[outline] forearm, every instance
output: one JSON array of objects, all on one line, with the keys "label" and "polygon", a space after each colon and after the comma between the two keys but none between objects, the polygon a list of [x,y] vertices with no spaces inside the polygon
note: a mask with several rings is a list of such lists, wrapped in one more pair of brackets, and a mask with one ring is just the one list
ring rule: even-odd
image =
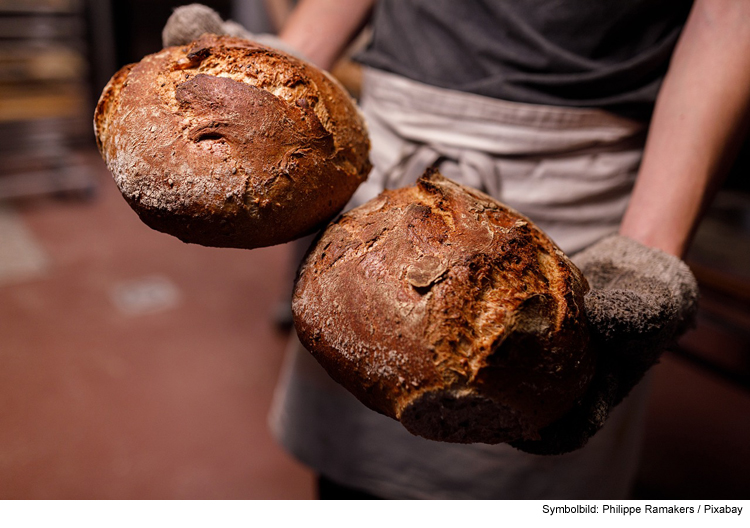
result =
[{"label": "forearm", "polygon": [[347,46],[366,22],[375,0],[302,0],[293,12],[280,34],[280,38],[321,68],[330,69]]},{"label": "forearm", "polygon": [[674,54],[669,70],[657,100],[641,167],[631,201],[622,223],[620,233],[644,244],[680,256],[685,252],[705,203],[733,160],[744,131],[750,97],[750,2],[731,0],[697,0]]}]

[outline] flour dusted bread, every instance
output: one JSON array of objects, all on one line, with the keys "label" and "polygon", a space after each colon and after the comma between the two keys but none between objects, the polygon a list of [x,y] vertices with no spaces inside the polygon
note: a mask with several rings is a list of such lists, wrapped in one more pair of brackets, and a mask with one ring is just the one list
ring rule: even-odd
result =
[{"label": "flour dusted bread", "polygon": [[186,241],[210,246],[252,248],[286,242],[321,227],[341,210],[369,171],[369,144],[364,123],[349,95],[325,73],[299,59],[243,39],[207,34],[189,45],[165,49],[117,72],[106,87],[96,108],[94,125],[98,146],[125,199],[148,226]]},{"label": "flour dusted bread", "polygon": [[584,393],[593,374],[594,358],[589,346],[582,298],[589,287],[579,271],[546,236],[527,219],[484,194],[456,184],[431,169],[413,187],[390,191],[346,214],[328,227],[300,267],[293,303],[296,329],[302,342],[334,379],[373,409],[400,421],[411,433],[439,441],[496,443],[536,438],[538,430],[563,416]]}]

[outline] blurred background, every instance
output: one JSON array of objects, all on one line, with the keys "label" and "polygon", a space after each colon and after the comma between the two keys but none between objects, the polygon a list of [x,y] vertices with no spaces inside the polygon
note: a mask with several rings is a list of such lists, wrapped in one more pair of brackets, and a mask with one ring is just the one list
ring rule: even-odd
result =
[{"label": "blurred background", "polygon": [[[122,199],[95,148],[91,122],[95,103],[109,77],[120,67],[159,50],[161,29],[174,7],[188,2],[159,0],[0,0],[0,499],[313,498],[313,475],[276,446],[267,428],[267,414],[289,330],[282,310],[291,288],[293,250],[289,245],[251,251],[205,248],[186,244],[145,227]],[[688,260],[702,287],[699,323],[655,369],[646,438],[635,499],[744,499],[750,496],[750,238],[750,144],[745,147],[701,226]],[[289,0],[203,1],[254,31],[273,32],[282,24],[293,3]],[[357,67],[346,61],[333,70],[356,95]]]}]

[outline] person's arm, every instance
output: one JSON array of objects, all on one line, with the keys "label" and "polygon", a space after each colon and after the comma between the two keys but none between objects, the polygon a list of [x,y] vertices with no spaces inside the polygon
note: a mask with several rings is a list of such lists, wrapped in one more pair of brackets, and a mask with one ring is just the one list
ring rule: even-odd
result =
[{"label": "person's arm", "polygon": [[330,69],[362,27],[367,20],[375,0],[302,0],[292,13],[279,36],[285,42],[318,66],[326,70]]},{"label": "person's arm", "polygon": [[702,210],[732,162],[744,134],[750,99],[750,1],[724,0],[696,0],[673,56],[666,78],[658,96],[641,167],[632,198],[620,228],[620,233],[641,243],[681,257],[686,251]]}]

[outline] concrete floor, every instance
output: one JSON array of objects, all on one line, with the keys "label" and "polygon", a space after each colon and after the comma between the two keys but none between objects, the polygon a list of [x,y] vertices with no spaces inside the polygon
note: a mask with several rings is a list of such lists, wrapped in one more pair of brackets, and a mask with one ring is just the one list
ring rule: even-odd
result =
[{"label": "concrete floor", "polygon": [[[26,274],[13,267],[4,277],[0,268],[0,499],[112,499],[313,498],[313,475],[276,446],[265,423],[286,339],[271,325],[271,311],[290,286],[287,265],[291,249],[287,246],[249,251],[214,249],[188,245],[146,228],[124,202],[96,154],[91,153],[98,190],[92,200],[37,198],[16,202],[10,215],[19,221],[5,231],[23,230],[14,248],[27,247]],[[654,389],[637,492],[638,498],[747,498],[750,494],[750,419],[750,393],[673,353],[654,370]],[[705,327],[688,337],[694,348],[711,351],[716,339]],[[721,346],[725,352],[735,345],[737,358],[750,362],[746,341],[728,341]]]},{"label": "concrete floor", "polygon": [[187,244],[146,228],[124,202],[100,160],[94,159],[99,190],[91,200],[41,198],[15,203],[15,209],[45,255],[46,264],[26,275],[0,282],[0,498],[182,499],[191,498],[312,498],[312,475],[275,445],[266,425],[266,417],[284,350],[285,336],[275,331],[268,312],[284,291],[287,246],[251,251],[212,249]]}]

